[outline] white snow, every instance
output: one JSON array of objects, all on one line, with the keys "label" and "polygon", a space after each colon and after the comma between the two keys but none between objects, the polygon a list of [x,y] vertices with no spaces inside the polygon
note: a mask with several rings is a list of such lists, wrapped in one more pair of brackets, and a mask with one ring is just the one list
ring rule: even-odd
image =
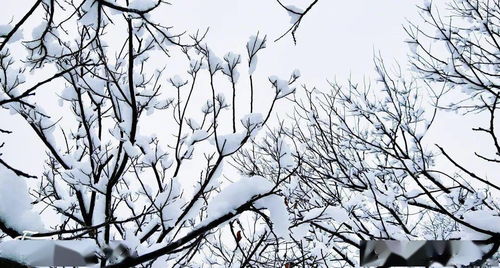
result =
[{"label": "white snow", "polygon": [[241,121],[243,125],[246,128],[251,129],[258,126],[264,122],[263,117],[261,113],[250,113],[242,117]]},{"label": "white snow", "polygon": [[416,54],[418,49],[418,44],[415,40],[411,39],[407,39],[405,42],[407,43],[409,50],[410,48],[411,53]]},{"label": "white snow", "polygon": [[97,26],[98,12],[98,6],[97,1],[93,1],[89,0],[84,2],[81,8],[84,10],[84,14],[79,20],[82,25],[89,26]]},{"label": "white snow", "polygon": [[273,231],[278,237],[287,238],[289,234],[289,230],[290,222],[288,216],[289,216],[284,200],[282,196],[275,195],[271,195],[258,200],[255,203],[256,208],[265,208],[269,211],[270,215],[269,216],[272,223],[272,227]]},{"label": "white snow", "polygon": [[246,46],[248,54],[251,58],[249,61],[249,75],[253,74],[256,68],[257,61],[258,61],[256,53],[261,49],[265,48],[266,46],[266,37],[262,38],[260,38],[257,33],[257,35],[251,36],[248,41]]},{"label": "white snow", "polygon": [[8,227],[20,233],[24,231],[35,231],[40,232],[45,230],[41,220],[40,215],[35,212],[32,207],[27,185],[23,178],[18,176],[13,172],[2,165],[0,165],[0,220]]},{"label": "white snow", "polygon": [[123,143],[123,147],[128,156],[132,158],[139,156],[141,152],[139,148],[135,145],[134,145],[129,141],[128,140]]},{"label": "white snow", "polygon": [[217,137],[217,141],[218,149],[222,155],[228,155],[233,153],[237,151],[241,146],[241,144],[243,140],[246,136],[246,134],[240,133],[233,133],[229,134],[223,135],[218,135]]},{"label": "white snow", "polygon": [[175,224],[176,219],[181,215],[182,211],[182,206],[185,204],[180,200],[182,199],[177,199],[176,201],[166,206],[162,209],[162,214],[163,218],[162,221],[164,226],[168,228],[169,227],[173,227]]},{"label": "white snow", "polygon": [[203,140],[209,137],[209,133],[207,131],[200,129],[193,131],[193,133],[186,139],[186,143],[189,147],[190,146],[195,143]]},{"label": "white snow", "polygon": [[299,19],[301,15],[304,11],[301,9],[293,5],[289,5],[285,7],[288,9],[287,12],[290,17],[290,23],[294,24],[295,23],[296,23],[298,19]]},{"label": "white snow", "polygon": [[178,75],[174,75],[173,77],[169,79],[171,83],[174,87],[181,87],[185,85],[188,81],[184,79]]},{"label": "white snow", "polygon": [[32,29],[32,38],[35,39],[39,39],[43,33],[44,31],[47,27],[47,23],[44,21],[43,20],[40,24]]},{"label": "white snow", "polygon": [[158,2],[158,0],[132,0],[128,6],[130,8],[140,10],[146,10],[151,8],[155,6]]},{"label": "white snow", "polygon": [[258,60],[258,56],[256,54],[249,63],[249,67],[248,71],[249,75],[252,75],[254,72],[256,68]]},{"label": "white snow", "polygon": [[274,75],[272,76],[270,76],[269,79],[275,88],[276,90],[277,97],[280,98],[284,97],[292,93],[293,93],[294,89],[292,87],[291,89],[287,80],[281,79]]},{"label": "white snow", "polygon": [[178,178],[172,178],[169,188],[165,189],[165,191],[159,194],[154,201],[157,207],[162,207],[162,222],[164,227],[170,227],[174,226],[175,222],[179,216],[182,212],[182,206],[184,205],[184,201],[179,197],[181,193],[181,185],[179,182]]},{"label": "white snow", "polygon": [[[250,200],[254,197],[271,192],[274,186],[270,181],[261,176],[243,177],[238,181],[234,182],[222,189],[220,193],[210,200],[207,207],[207,219],[203,222],[209,222],[221,217],[233,211]],[[273,232],[279,237],[286,238],[289,233],[288,229],[290,224],[288,216],[288,212],[283,197],[276,195],[270,195],[259,199],[254,203],[254,207],[262,209],[267,209],[269,213],[269,217],[272,223]]]},{"label": "white snow", "polygon": [[208,65],[209,70],[211,74],[214,74],[215,73],[223,67],[223,64],[221,59],[216,56],[215,52],[212,51],[208,46],[209,45],[205,45],[204,47],[206,55],[207,58],[206,58]]},{"label": "white snow", "polygon": [[231,71],[230,71],[232,68],[232,78],[236,84],[240,76],[239,72],[238,72],[236,67],[241,61],[241,56],[238,54],[232,52],[228,52],[224,57],[224,61],[227,63],[224,65],[222,70],[224,74],[230,77],[231,77]]},{"label": "white snow", "polygon": [[234,210],[248,201],[253,197],[257,196],[257,195],[266,193],[272,190],[273,184],[262,176],[253,176],[251,177],[245,177],[240,179],[240,180],[230,184],[223,189],[222,189],[220,193],[210,200],[207,207],[208,221],[214,220]]},{"label": "white snow", "polygon": [[281,168],[291,168],[291,167],[295,166],[295,159],[293,156],[293,152],[291,147],[290,146],[284,139],[280,138],[278,141],[279,146],[280,150],[280,154],[279,163]]}]

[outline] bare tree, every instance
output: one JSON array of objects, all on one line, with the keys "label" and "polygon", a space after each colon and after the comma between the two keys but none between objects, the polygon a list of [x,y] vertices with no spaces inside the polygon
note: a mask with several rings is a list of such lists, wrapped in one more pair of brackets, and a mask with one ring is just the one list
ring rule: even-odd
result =
[{"label": "bare tree", "polygon": [[[450,110],[478,113],[488,118],[486,126],[473,126],[479,138],[490,138],[493,149],[498,147],[495,116],[498,100],[497,70],[498,60],[499,4],[494,1],[453,1],[448,5],[451,16],[440,15],[429,1],[421,8],[424,24],[413,22],[406,29],[410,37],[412,74],[408,75],[398,67],[394,72],[388,71],[380,56],[375,61],[378,78],[375,83],[358,84],[350,81],[346,86],[332,81],[330,90],[303,87],[302,96],[296,94],[292,100],[295,109],[279,128],[271,130],[266,141],[238,154],[239,169],[244,173],[272,177],[278,176],[280,159],[291,156],[301,166],[290,177],[285,196],[290,210],[294,211],[291,232],[298,235],[294,248],[298,251],[304,248],[317,248],[319,243],[329,255],[318,258],[330,264],[356,266],[360,240],[393,239],[457,239],[466,238],[480,240],[485,246],[484,257],[471,264],[481,264],[497,252],[500,244],[498,186],[494,179],[480,176],[478,171],[472,170],[441,146],[426,136],[427,130],[433,126],[437,114],[444,110]],[[495,149],[494,155],[488,155],[489,150],[474,152],[474,156],[495,165],[500,151]],[[295,265],[313,265],[317,256],[310,251],[303,251],[302,261],[294,260]],[[443,168],[435,164],[437,158],[448,160],[456,168]],[[287,143],[292,149],[284,153],[276,150]],[[455,99],[451,105],[444,100]]]},{"label": "bare tree", "polygon": [[[377,80],[372,83],[331,83],[327,91],[305,86],[295,93],[300,73],[295,71],[285,79],[275,76],[267,77],[271,94],[267,102],[257,95],[254,80],[263,79],[254,73],[259,53],[266,48],[266,35],[256,34],[246,43],[246,56],[230,53],[220,58],[205,42],[206,32],[176,35],[176,29],[156,20],[154,15],[169,8],[169,3],[160,0],[136,1],[84,0],[79,1],[37,0],[21,18],[10,25],[0,26],[0,107],[18,116],[47,149],[43,175],[31,174],[3,155],[9,145],[0,142],[0,238],[8,240],[34,230],[33,238],[90,239],[99,247],[100,265],[104,267],[184,267],[188,266],[295,267],[357,266],[360,240],[395,239],[475,239],[484,245],[484,256],[470,265],[482,264],[497,251],[500,245],[498,183],[471,168],[426,135],[440,112],[447,110],[485,115],[488,125],[473,127],[479,138],[488,138],[494,151],[474,152],[476,158],[495,166],[500,160],[495,118],[498,100],[497,65],[500,4],[494,1],[452,1],[440,14],[430,1],[421,8],[423,23],[411,22],[408,28],[412,73],[407,73],[401,66],[390,72],[380,56],[375,59]],[[310,1],[303,10],[277,1],[292,17],[292,25],[278,40],[290,33],[294,39],[301,22],[319,1]],[[272,110],[280,101],[287,101],[293,111],[270,126]],[[125,246],[125,256],[108,254],[115,239]],[[38,212],[60,217],[49,222],[50,230],[44,228]],[[53,108],[45,96],[47,91],[58,96],[60,108]],[[236,168],[241,179],[225,178],[228,164]],[[33,20],[40,21],[29,39],[22,36]],[[16,135],[7,124],[1,124],[0,135]],[[171,59],[182,62],[187,69],[172,69]],[[436,165],[437,158],[447,160],[454,169]],[[241,78],[241,69],[248,69],[248,77]],[[248,88],[250,97],[244,99],[243,88]],[[15,53],[22,47],[27,55]],[[149,131],[152,124],[159,133]]]},{"label": "bare tree", "polygon": [[[116,2],[103,0],[65,1],[53,0],[38,0],[14,27],[3,26],[0,37],[0,78],[1,84],[0,107],[21,116],[47,149],[45,171],[36,181],[37,188],[29,191],[41,211],[54,210],[62,219],[52,224],[52,230],[35,233],[32,237],[56,236],[60,239],[92,239],[104,250],[112,240],[122,240],[131,255],[124,258],[109,258],[102,252],[101,265],[110,267],[153,266],[184,267],[195,262],[202,263],[210,259],[223,265],[238,263],[243,266],[258,264],[275,265],[278,260],[270,249],[286,236],[276,227],[287,230],[287,214],[282,198],[278,195],[278,187],[286,178],[270,180],[254,176],[233,183],[221,190],[223,163],[248,143],[267,122],[277,102],[293,93],[298,74],[294,72],[289,80],[271,76],[269,85],[274,91],[265,110],[258,112],[254,104],[253,84],[256,55],[266,47],[266,37],[258,34],[250,38],[247,45],[251,97],[245,100],[239,99],[239,73],[242,56],[230,52],[221,60],[204,42],[205,33],[198,32],[189,36],[174,34],[172,28],[154,21],[152,13],[168,8],[168,3],[161,1]],[[50,86],[60,98],[60,103],[66,111],[59,115],[44,111],[40,91]],[[4,234],[13,238],[28,230],[17,224],[12,215],[0,215],[0,228]],[[161,124],[165,124],[167,133],[156,135],[140,130],[147,126],[148,114],[161,114]],[[6,175],[20,180],[35,177],[15,168],[17,164],[1,158],[0,167]],[[175,52],[189,64],[188,70],[168,70],[168,65],[158,66]],[[19,39],[19,34],[30,18],[42,21],[33,31],[33,39]],[[12,48],[21,44],[28,50],[27,58],[21,59],[12,53]],[[233,224],[244,213],[254,228]],[[233,237],[238,248],[227,251],[229,246],[220,236]],[[8,124],[2,124],[2,135],[9,135]],[[181,76],[166,76],[167,72],[186,72]],[[196,176],[188,180],[185,176]]]}]

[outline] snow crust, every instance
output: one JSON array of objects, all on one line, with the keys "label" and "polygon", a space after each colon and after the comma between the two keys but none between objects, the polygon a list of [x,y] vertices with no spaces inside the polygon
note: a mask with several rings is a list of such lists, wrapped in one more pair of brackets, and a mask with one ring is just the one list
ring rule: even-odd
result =
[{"label": "snow crust", "polygon": [[260,176],[251,176],[253,177],[243,178],[227,186],[216,196],[209,202],[207,209],[207,213],[210,219],[216,219],[232,211],[245,203],[255,196],[266,193],[272,190],[273,184],[266,179]]},{"label": "snow crust", "polygon": [[0,164],[0,220],[8,227],[20,233],[24,231],[33,231],[40,232],[45,230],[40,217],[36,212],[32,210],[31,200],[28,194],[28,190],[27,185],[23,178],[20,177]]},{"label": "snow crust", "polygon": [[[254,176],[250,177],[245,177],[227,186],[216,196],[210,200],[206,210],[208,215],[206,222],[212,221],[234,211],[239,207],[249,201],[256,196],[268,193],[273,190],[274,186],[270,181],[260,176]],[[288,213],[282,196],[274,195],[269,195],[257,200],[254,204],[257,208],[266,208],[269,212],[269,217],[272,222],[273,228],[273,232],[280,237],[286,237],[288,234],[289,221],[288,217]]]}]

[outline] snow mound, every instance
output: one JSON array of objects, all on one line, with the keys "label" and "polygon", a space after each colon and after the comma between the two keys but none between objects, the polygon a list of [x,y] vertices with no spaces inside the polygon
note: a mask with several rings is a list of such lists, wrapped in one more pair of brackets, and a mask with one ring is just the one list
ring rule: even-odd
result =
[{"label": "snow mound", "polygon": [[39,214],[32,210],[31,200],[28,194],[28,189],[25,181],[10,170],[0,165],[0,220],[8,227],[20,233],[27,230],[40,232],[45,230]]},{"label": "snow mound", "polygon": [[216,196],[209,203],[207,209],[207,214],[210,219],[215,219],[235,210],[237,208],[250,200],[255,196],[266,193],[272,190],[273,184],[261,176],[251,176],[253,177],[243,178],[227,186]]},{"label": "snow mound", "polygon": [[[256,196],[268,193],[273,189],[274,185],[273,183],[261,176],[254,176],[250,177],[245,177],[227,186],[216,196],[209,202],[207,209],[208,218],[206,222],[212,221],[234,211],[239,207],[249,201]],[[286,208],[285,203],[282,197],[277,195],[269,195],[257,200],[254,204],[256,208],[261,208],[269,210],[269,217],[272,223],[273,230],[276,235],[280,237],[287,237],[289,224],[288,212]]]}]

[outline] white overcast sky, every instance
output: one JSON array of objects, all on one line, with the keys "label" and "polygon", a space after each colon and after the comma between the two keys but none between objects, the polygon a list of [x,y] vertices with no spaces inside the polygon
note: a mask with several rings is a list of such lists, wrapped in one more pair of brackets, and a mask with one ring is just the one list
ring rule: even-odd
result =
[{"label": "white overcast sky", "polygon": [[[347,78],[350,74],[363,75],[373,71],[372,58],[374,51],[381,51],[386,58],[405,62],[407,48],[402,41],[406,38],[402,27],[408,19],[417,18],[417,10],[414,6],[421,1],[411,0],[404,1],[396,0],[352,0],[346,1],[320,0],[303,21],[297,34],[298,43],[295,47],[289,36],[278,43],[270,42],[268,55],[262,59],[270,69],[289,69],[291,65],[300,69],[308,80],[323,81],[327,78]],[[166,14],[160,14],[167,24],[175,27],[174,32],[193,32],[198,29],[210,28],[207,41],[216,52],[225,53],[225,51],[243,49],[248,37],[258,31],[268,35],[270,41],[274,39],[287,29],[290,18],[284,10],[274,0],[172,0]],[[18,21],[23,11],[28,10],[34,1],[30,0],[0,0],[1,6],[0,24],[7,24],[14,16],[14,21]],[[304,0],[289,0],[283,2],[303,7],[311,1]]]},{"label": "white overcast sky", "polygon": [[[210,28],[206,41],[217,54],[223,56],[228,50],[245,54],[245,44],[249,37],[257,32],[268,35],[268,47],[259,58],[258,72],[264,75],[277,74],[282,76],[289,75],[292,70],[296,68],[300,70],[303,76],[301,83],[327,89],[326,79],[344,82],[351,76],[356,80],[374,78],[373,55],[380,52],[389,65],[399,63],[403,68],[407,67],[407,47],[404,41],[407,37],[403,28],[407,20],[416,21],[418,17],[416,5],[422,2],[415,0],[320,0],[303,21],[297,33],[298,44],[294,45],[289,35],[275,44],[274,39],[281,35],[289,26],[290,17],[274,0],[171,0],[172,5],[161,17],[169,25],[175,26],[172,31],[178,33],[185,31],[189,33]],[[473,154],[471,148],[486,148],[491,145],[485,136],[478,140],[478,134],[472,135],[471,126],[463,123],[464,119],[457,115],[443,114],[438,118],[439,126],[432,130],[432,136],[435,141],[450,147],[464,161],[469,161]],[[40,144],[27,142],[31,134],[19,133],[2,137],[9,145],[4,154],[19,166],[36,172],[43,156],[39,154]],[[0,0],[0,24],[8,23],[12,19],[17,22],[23,13],[33,4],[34,0]],[[4,127],[13,130],[26,129],[18,119],[4,110],[0,114],[0,124]],[[310,2],[302,0],[283,0],[290,5],[303,6]],[[288,107],[279,107],[278,112],[286,112]],[[20,153],[19,149],[33,151],[28,154]],[[468,118],[468,123],[478,118]]]}]

